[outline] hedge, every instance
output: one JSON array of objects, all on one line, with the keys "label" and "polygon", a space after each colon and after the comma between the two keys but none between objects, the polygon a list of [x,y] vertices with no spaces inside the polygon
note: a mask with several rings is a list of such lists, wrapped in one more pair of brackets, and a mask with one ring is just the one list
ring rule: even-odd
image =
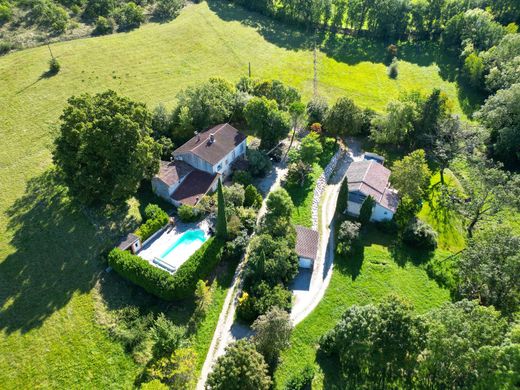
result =
[{"label": "hedge", "polygon": [[109,254],[108,259],[108,263],[118,274],[144,289],[148,292],[162,299],[170,301],[187,298],[193,294],[198,280],[206,278],[214,268],[223,258],[223,248],[226,242],[211,236],[185,263],[184,262],[173,275],[151,264],[147,261],[138,256],[134,255],[128,251],[123,251],[117,248],[113,249]]},{"label": "hedge", "polygon": [[154,204],[149,204],[145,209],[145,215],[146,219],[145,223],[140,226],[135,232],[136,236],[137,235],[144,241],[168,223],[169,218],[167,213],[158,206]]}]

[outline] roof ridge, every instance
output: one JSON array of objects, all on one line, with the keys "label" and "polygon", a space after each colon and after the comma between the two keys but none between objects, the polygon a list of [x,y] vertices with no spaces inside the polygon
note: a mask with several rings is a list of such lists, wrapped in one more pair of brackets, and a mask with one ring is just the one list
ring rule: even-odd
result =
[{"label": "roof ridge", "polygon": [[[196,145],[196,146],[191,149],[192,152],[199,147],[204,144],[202,141],[201,143]],[[222,124],[219,128],[212,133],[214,134],[221,130],[226,124]],[[215,126],[211,128],[203,132],[203,133],[208,132],[218,126]]]}]

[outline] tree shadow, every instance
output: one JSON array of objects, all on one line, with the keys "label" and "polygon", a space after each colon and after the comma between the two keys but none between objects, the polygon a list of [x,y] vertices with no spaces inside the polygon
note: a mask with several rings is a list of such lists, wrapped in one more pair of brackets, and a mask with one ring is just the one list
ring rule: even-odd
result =
[{"label": "tree shadow", "polygon": [[74,294],[88,293],[94,285],[104,267],[104,260],[98,255],[110,246],[132,220],[126,217],[126,208],[111,211],[86,209],[72,201],[68,198],[66,188],[60,181],[54,171],[50,170],[28,181],[25,194],[15,202],[6,212],[9,219],[7,230],[13,234],[10,244],[15,250],[0,265],[0,304],[1,310],[0,328],[9,334],[16,331],[26,332],[38,327],[52,314],[66,305]]},{"label": "tree shadow", "polygon": [[336,356],[329,356],[318,350],[316,357],[316,361],[320,367],[323,373],[323,388],[329,390],[342,390],[347,388],[346,384],[342,378],[341,372],[337,369],[340,365],[340,364]]},{"label": "tree shadow", "polygon": [[434,251],[432,250],[419,249],[410,247],[405,244],[401,242],[396,240],[393,244],[389,246],[389,251],[393,259],[399,267],[404,267],[408,262],[416,266],[422,265],[430,261],[434,256]]}]

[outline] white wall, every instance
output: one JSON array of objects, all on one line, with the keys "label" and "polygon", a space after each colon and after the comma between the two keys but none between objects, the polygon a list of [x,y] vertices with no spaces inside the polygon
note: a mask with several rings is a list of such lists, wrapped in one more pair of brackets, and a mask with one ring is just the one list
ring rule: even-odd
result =
[{"label": "white wall", "polygon": [[[226,176],[230,173],[231,165],[236,159],[245,154],[246,148],[246,139],[241,144],[237,145],[233,150],[220,161],[212,167],[212,173],[220,173]],[[217,169],[219,165],[221,165],[221,169]],[[236,154],[233,158],[233,151]],[[240,149],[243,148],[243,150]],[[227,164],[226,162],[227,159]]]},{"label": "white wall", "polygon": [[347,203],[347,213],[354,216],[359,216],[361,207],[362,205],[358,203],[349,201]]},{"label": "white wall", "polygon": [[391,220],[395,214],[390,210],[377,203],[376,204],[372,212],[371,222],[372,221],[376,221]]}]

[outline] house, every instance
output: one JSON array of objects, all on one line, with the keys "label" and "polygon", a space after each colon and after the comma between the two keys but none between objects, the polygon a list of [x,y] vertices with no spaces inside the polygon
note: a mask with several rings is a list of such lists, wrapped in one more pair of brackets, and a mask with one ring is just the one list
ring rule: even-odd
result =
[{"label": "house", "polygon": [[297,225],[295,226],[296,234],[296,245],[295,250],[297,255],[299,259],[299,267],[312,269],[317,256],[319,236],[317,231],[301,226]]},{"label": "house", "polygon": [[346,212],[353,216],[359,216],[362,204],[369,195],[376,201],[371,216],[371,221],[380,221],[392,219],[396,211],[398,205],[399,199],[397,191],[391,188],[389,182],[391,171],[375,160],[364,160],[351,163],[346,174],[348,182],[348,202]]},{"label": "house", "polygon": [[158,195],[177,206],[185,204],[195,206],[205,194],[215,191],[220,177],[224,178],[230,174],[232,164],[238,159],[243,158],[246,152],[246,136],[229,124],[220,124],[204,132],[199,133],[174,151],[172,161],[161,161],[159,173],[152,179],[152,190]]}]

